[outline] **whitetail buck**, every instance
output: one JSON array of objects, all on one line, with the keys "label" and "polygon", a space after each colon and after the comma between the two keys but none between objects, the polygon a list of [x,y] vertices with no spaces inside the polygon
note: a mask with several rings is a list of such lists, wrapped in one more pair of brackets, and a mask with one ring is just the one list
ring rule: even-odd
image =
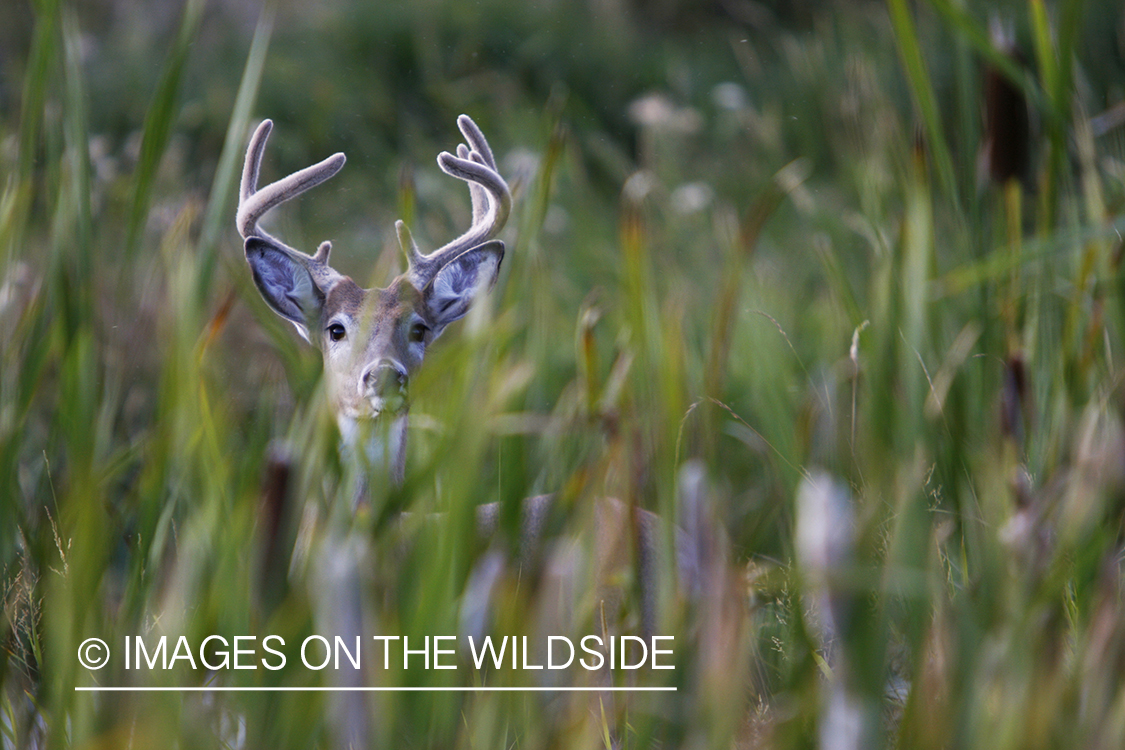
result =
[{"label": "whitetail buck", "polygon": [[[511,196],[484,135],[470,117],[461,114],[457,123],[468,144],[436,157],[441,170],[469,184],[473,220],[467,232],[427,255],[420,252],[404,222],[395,225],[409,267],[385,288],[364,289],[328,265],[331,243],[323,242],[312,256],[295,249],[262,230],[259,221],[270,209],[333,177],[346,163],[342,152],[258,189],[261,160],[273,123],[263,120],[250,139],[241,180],[237,224],[256,286],[269,307],[296,326],[299,334],[322,351],[327,390],[347,450],[382,459],[395,483],[403,481],[406,446],[409,378],[422,362],[427,348],[449,324],[466,315],[476,295],[496,283],[505,245],[496,239],[511,210]],[[659,519],[647,511],[631,508],[617,500],[602,498],[596,509],[599,550],[617,561],[635,547],[642,592],[652,596]],[[552,499],[542,496],[525,501],[522,543],[535,547]],[[494,503],[477,507],[478,526],[485,536],[495,529],[498,506]],[[359,430],[363,422],[385,424],[385,430]],[[357,437],[366,435],[375,445],[354,446]],[[694,565],[692,559],[679,559],[680,569]],[[650,599],[645,628],[653,626]]]},{"label": "whitetail buck", "polygon": [[494,239],[508,218],[512,198],[483,134],[469,117],[462,115],[457,122],[469,145],[459,145],[456,156],[445,151],[437,157],[441,170],[469,184],[472,207],[472,225],[463,235],[427,255],[420,252],[402,220],[395,225],[409,268],[384,288],[364,289],[328,265],[331,243],[323,242],[312,256],[297,250],[266,233],[258,224],[265,212],[336,175],[346,160],[341,152],[258,190],[261,160],[272,125],[268,119],[256,129],[246,153],[236,225],[245,242],[245,254],[260,294],[274,311],[294,324],[303,337],[323,352],[326,388],[346,444],[356,439],[361,421],[378,420],[385,428],[376,433],[390,445],[364,446],[370,460],[383,459],[396,483],[403,480],[407,429],[407,391],[411,375],[422,362],[428,345],[451,323],[465,315],[478,291],[494,285],[505,250],[502,242]]},{"label": "whitetail buck", "polygon": [[[468,144],[458,146],[456,155],[443,151],[436,160],[444,172],[468,183],[472,207],[472,224],[464,234],[429,254],[422,255],[402,220],[395,225],[409,267],[385,288],[364,289],[327,265],[332,244],[325,242],[310,256],[269,235],[258,223],[267,211],[336,175],[346,161],[342,152],[259,189],[260,166],[272,123],[263,120],[250,139],[242,177],[237,222],[255,283],[269,307],[296,326],[300,334],[323,352],[325,383],[347,450],[362,452],[371,464],[380,460],[390,468],[391,481],[403,480],[406,449],[409,378],[422,362],[428,345],[451,323],[465,315],[477,293],[495,284],[505,247],[496,237],[510,214],[511,196],[484,135],[469,116],[461,115],[457,123]],[[620,553],[633,547],[622,536],[632,515],[620,501],[606,500],[597,507],[599,533],[608,536],[603,548]],[[638,558],[643,569],[651,564],[656,518],[646,511],[635,514]],[[534,545],[552,499],[548,495],[525,502],[523,541]],[[482,532],[488,535],[495,526],[498,508],[495,503],[478,507],[477,519]],[[383,423],[384,429],[360,430],[363,422]],[[375,444],[357,446],[349,443],[365,435]],[[641,570],[642,586],[650,585],[652,571]]]},{"label": "whitetail buck", "polygon": [[[258,190],[261,159],[272,124],[267,119],[256,130],[247,149],[236,221],[255,282],[265,302],[322,352],[328,394],[348,452],[388,467],[391,482],[402,483],[405,463],[409,379],[422,362],[428,345],[451,323],[465,315],[477,294],[495,284],[504,252],[504,244],[496,238],[511,211],[511,196],[486,139],[471,118],[462,115],[457,122],[468,144],[437,156],[442,171],[468,183],[472,206],[472,224],[464,234],[429,254],[420,253],[403,221],[397,222],[398,237],[409,266],[385,288],[364,289],[328,265],[331,243],[323,242],[312,256],[301,252],[266,233],[258,223],[267,211],[334,176],[342,167],[346,157],[339,153]],[[600,581],[616,577],[612,571],[632,566],[640,583],[643,629],[651,634],[655,629],[654,606],[661,522],[653,514],[604,497],[595,508],[596,539],[592,546],[596,559],[588,561]],[[356,597],[362,554],[347,555],[337,579],[323,588],[353,593],[327,598],[356,605],[329,614],[328,618],[348,621],[342,629],[359,632],[361,616]],[[525,500],[521,541],[523,555],[535,552],[551,503],[551,495]],[[477,507],[478,527],[483,536],[490,536],[496,525],[499,505],[494,503]],[[465,597],[480,599],[469,604],[477,608],[489,599],[490,582],[470,583]],[[368,735],[355,711],[348,711],[355,726],[342,732],[355,741]],[[681,559],[694,543],[678,538]],[[679,559],[679,567],[693,577],[691,560]],[[473,577],[474,581],[491,578],[488,574]],[[370,444],[355,445],[366,436]]]}]

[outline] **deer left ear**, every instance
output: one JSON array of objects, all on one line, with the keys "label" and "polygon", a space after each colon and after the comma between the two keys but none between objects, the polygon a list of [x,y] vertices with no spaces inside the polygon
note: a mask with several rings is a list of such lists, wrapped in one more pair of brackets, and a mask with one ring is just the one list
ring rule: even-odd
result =
[{"label": "deer left ear", "polygon": [[447,325],[465,315],[477,293],[491,288],[497,279],[504,252],[503,241],[491,241],[468,250],[443,267],[423,291],[426,307],[435,326],[435,335]]}]

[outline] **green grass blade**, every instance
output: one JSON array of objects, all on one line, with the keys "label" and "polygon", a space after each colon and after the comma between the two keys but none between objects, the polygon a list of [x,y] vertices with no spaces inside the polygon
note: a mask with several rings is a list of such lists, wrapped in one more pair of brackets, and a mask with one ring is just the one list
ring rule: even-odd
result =
[{"label": "green grass blade", "polygon": [[1062,115],[1056,98],[1059,88],[1059,65],[1051,33],[1051,25],[1043,0],[1030,0],[1030,19],[1040,77],[1047,95],[1045,110],[1048,114],[1046,123],[1050,144],[1045,173],[1040,181],[1040,209],[1039,222],[1041,231],[1049,231],[1055,225],[1057,185],[1061,168],[1060,149],[1065,147],[1062,142],[1063,134],[1061,125]]},{"label": "green grass blade", "polygon": [[58,37],[58,0],[42,0],[36,4],[35,29],[23,92],[23,108],[21,118],[19,172],[21,180],[28,181],[32,176],[38,145],[47,87],[50,80],[50,67],[57,53]]},{"label": "green grass blade", "polygon": [[151,104],[148,108],[143,129],[141,151],[135,179],[131,213],[129,220],[126,247],[127,257],[132,257],[140,241],[148,215],[154,179],[170,139],[178,108],[178,101],[184,70],[207,0],[187,0],[176,38]]},{"label": "green grass blade", "polygon": [[736,317],[744,263],[754,252],[766,224],[787,197],[810,177],[811,164],[802,158],[786,165],[779,171],[750,207],[741,225],[739,238],[730,255],[729,270],[722,288],[715,300],[713,326],[707,363],[704,375],[704,394],[721,400],[726,367],[729,353],[733,321]]},{"label": "green grass blade", "polygon": [[81,34],[75,14],[68,9],[63,18],[63,37],[65,53],[66,114],[64,120],[64,131],[70,168],[68,187],[74,224],[74,248],[79,278],[89,278],[92,262],[91,258],[92,212],[90,200],[91,189],[87,103],[80,56]]},{"label": "green grass blade", "polygon": [[1083,6],[1082,0],[1067,0],[1059,6],[1057,25],[1053,25],[1043,0],[1031,0],[1030,7],[1031,24],[1039,69],[1046,95],[1045,108],[1049,150],[1045,173],[1041,182],[1039,223],[1041,231],[1048,231],[1054,227],[1058,216],[1060,183],[1067,173],[1071,103],[1074,96],[1073,68],[1077,34],[1080,28]]},{"label": "green grass blade", "polygon": [[35,4],[34,30],[23,87],[18,141],[19,149],[16,183],[6,188],[3,222],[0,226],[0,246],[6,253],[4,260],[8,260],[24,248],[22,237],[25,230],[42,135],[42,126],[48,86],[52,78],[52,67],[58,55],[58,0],[41,0]]},{"label": "green grass blade", "polygon": [[263,8],[257,24],[244,69],[203,220],[199,245],[200,263],[198,286],[200,300],[207,293],[216,260],[216,246],[221,232],[232,225],[234,207],[231,201],[231,192],[235,185],[251,114],[261,80],[273,27],[273,7],[268,3]]},{"label": "green grass blade", "polygon": [[900,56],[913,98],[918,108],[926,133],[928,147],[935,161],[940,182],[955,206],[961,206],[952,158],[944,132],[937,100],[923,56],[913,19],[906,0],[887,0],[890,15]]}]

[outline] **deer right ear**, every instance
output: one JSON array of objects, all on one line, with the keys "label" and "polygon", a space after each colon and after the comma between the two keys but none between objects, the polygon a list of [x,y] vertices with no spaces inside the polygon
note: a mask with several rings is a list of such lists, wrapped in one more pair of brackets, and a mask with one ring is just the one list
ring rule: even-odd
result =
[{"label": "deer right ear", "polygon": [[245,241],[245,253],[255,283],[264,300],[275,312],[293,323],[302,337],[309,341],[308,325],[318,317],[324,303],[324,292],[318,287],[305,263],[288,249],[253,235]]}]

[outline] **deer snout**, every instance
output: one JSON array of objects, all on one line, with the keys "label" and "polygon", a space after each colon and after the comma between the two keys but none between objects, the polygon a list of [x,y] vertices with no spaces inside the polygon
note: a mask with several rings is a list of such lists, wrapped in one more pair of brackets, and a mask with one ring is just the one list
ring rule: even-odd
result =
[{"label": "deer snout", "polygon": [[408,378],[405,368],[397,362],[387,359],[380,359],[367,367],[362,374],[359,385],[362,396],[371,403],[373,410],[377,413],[388,411],[399,412],[405,407]]}]

